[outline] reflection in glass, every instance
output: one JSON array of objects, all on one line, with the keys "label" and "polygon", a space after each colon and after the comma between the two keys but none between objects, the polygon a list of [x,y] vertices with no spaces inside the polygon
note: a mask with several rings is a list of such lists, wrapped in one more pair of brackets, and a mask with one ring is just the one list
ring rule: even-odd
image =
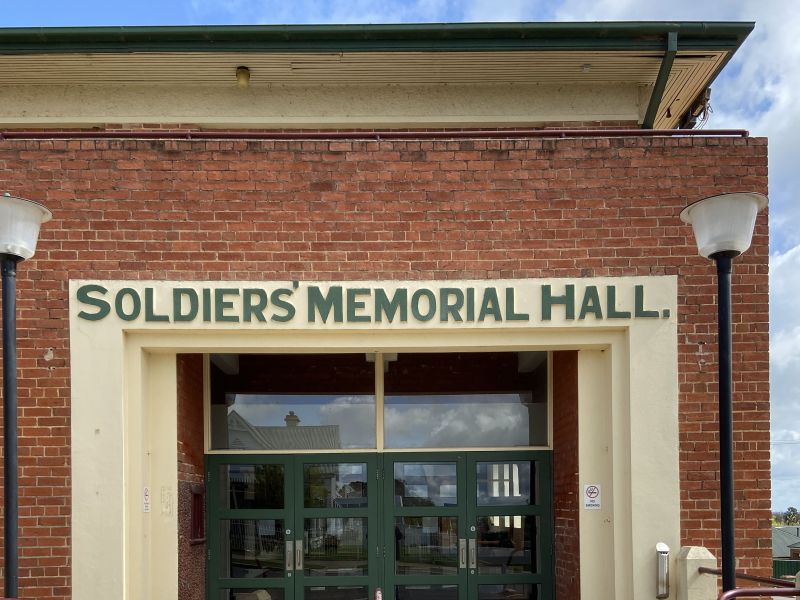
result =
[{"label": "reflection in glass", "polygon": [[367,586],[315,586],[305,588],[304,600],[370,600]]},{"label": "reflection in glass", "polygon": [[477,503],[482,506],[491,505],[536,505],[535,488],[531,486],[531,471],[535,472],[535,465],[528,461],[516,461],[514,462],[478,462],[476,466],[477,484]]},{"label": "reflection in glass", "polygon": [[223,508],[230,509],[282,509],[284,505],[284,466],[277,464],[229,464],[219,466],[220,496],[223,500]]},{"label": "reflection in glass", "polygon": [[367,518],[312,518],[304,520],[304,574],[311,576],[359,576],[368,574],[367,529]]},{"label": "reflection in glass", "polygon": [[542,597],[540,591],[540,586],[536,584],[494,584],[490,585],[478,585],[478,600],[538,600]]},{"label": "reflection in glass", "polygon": [[402,575],[451,575],[457,573],[458,521],[456,517],[395,517],[395,541],[396,573]]},{"label": "reflection in glass", "polygon": [[265,598],[272,600],[284,600],[285,596],[285,591],[281,588],[251,588],[249,589],[224,589],[220,590],[219,600],[262,600]]},{"label": "reflection in glass", "polygon": [[457,506],[457,472],[455,463],[394,463],[395,506]]},{"label": "reflection in glass", "polygon": [[499,516],[479,517],[477,529],[478,559],[478,569],[480,574],[530,574],[539,572],[538,531],[538,516],[510,516]]},{"label": "reflection in glass", "polygon": [[536,446],[546,444],[546,403],[534,403],[532,393],[501,393],[389,395],[385,396],[385,444],[387,448],[434,448]]},{"label": "reflection in glass", "polygon": [[309,508],[350,508],[367,506],[367,484],[368,478],[367,467],[366,463],[333,463],[329,464],[304,464],[303,470],[304,478],[304,507]]},{"label": "reflection in glass", "polygon": [[[245,394],[233,393],[226,395],[226,404],[220,407],[212,404],[212,439],[214,448],[272,450],[301,449],[375,448],[375,395],[323,394],[308,395],[298,394]],[[224,417],[218,408],[226,409]]]},{"label": "reflection in glass", "polygon": [[285,540],[283,520],[269,519],[255,520],[249,519],[220,520],[223,558],[227,553],[228,559],[220,561],[221,571],[220,576],[226,578],[247,578],[284,577]]},{"label": "reflection in glass", "polygon": [[397,600],[458,600],[458,585],[402,585],[396,587],[396,596]]}]

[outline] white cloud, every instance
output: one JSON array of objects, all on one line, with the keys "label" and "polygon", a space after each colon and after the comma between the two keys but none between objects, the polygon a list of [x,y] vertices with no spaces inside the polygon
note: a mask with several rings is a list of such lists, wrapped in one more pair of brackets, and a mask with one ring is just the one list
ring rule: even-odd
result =
[{"label": "white cloud", "polygon": [[411,0],[404,2],[384,0],[298,0],[294,2],[286,2],[275,0],[192,0],[192,7],[198,20],[217,18],[224,14],[226,20],[234,20],[240,23],[283,24],[300,24],[304,23],[327,24],[369,23],[428,22],[442,20],[447,13],[452,0]]},{"label": "white cloud", "polygon": [[536,13],[540,12],[539,2],[535,0],[473,0],[463,3],[463,12],[461,20],[478,22],[487,21],[504,22],[523,21],[536,18]]},{"label": "white cloud", "polygon": [[[784,510],[787,506],[800,506],[800,421],[800,387],[796,375],[800,362],[800,313],[797,309],[796,301],[800,296],[800,244],[782,253],[775,253],[770,257],[771,337],[770,351],[771,357],[772,436],[775,442],[772,447],[773,475],[773,509]],[[781,443],[787,441],[794,443]]]},{"label": "white cloud", "polygon": [[[712,103],[713,113],[707,128],[745,128],[755,135],[769,137],[770,167],[770,220],[773,254],[771,265],[772,408],[775,440],[800,431],[800,387],[793,382],[800,358],[800,316],[794,304],[800,292],[800,210],[795,195],[800,188],[800,171],[797,167],[796,148],[800,133],[800,44],[796,40],[800,25],[800,16],[795,0],[730,0],[711,2],[676,0],[665,4],[638,0],[563,0],[558,2],[541,0],[299,0],[292,2],[237,0],[193,0],[197,19],[223,11],[227,13],[226,21],[257,23],[371,23],[530,20],[546,17],[562,21],[654,20],[659,21],[756,21],[756,28],[713,86]],[[800,504],[800,475],[792,465],[800,465],[800,444],[775,445],[773,457],[773,505],[778,509]]]}]

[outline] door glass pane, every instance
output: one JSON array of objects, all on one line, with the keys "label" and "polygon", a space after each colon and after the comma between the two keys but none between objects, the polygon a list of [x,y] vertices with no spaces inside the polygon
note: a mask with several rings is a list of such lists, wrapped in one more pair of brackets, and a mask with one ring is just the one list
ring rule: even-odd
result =
[{"label": "door glass pane", "polygon": [[284,600],[285,596],[285,591],[281,588],[253,588],[249,589],[224,589],[220,590],[219,600]]},{"label": "door glass pane", "polygon": [[396,587],[396,594],[397,600],[458,600],[458,585],[402,585]]},{"label": "door glass pane", "polygon": [[370,600],[367,586],[316,586],[305,588],[304,600]]},{"label": "door glass pane", "polygon": [[389,363],[384,379],[385,407],[384,419],[385,447],[390,448],[516,447],[547,445],[547,354],[543,352],[497,352],[493,353],[419,353],[399,354],[397,360]]},{"label": "door glass pane", "polygon": [[478,600],[538,600],[542,598],[540,586],[536,584],[494,584],[490,585],[478,585]]},{"label": "door glass pane", "polygon": [[518,573],[533,574],[539,572],[538,531],[538,516],[507,515],[479,517],[477,529],[478,559],[478,569],[480,574],[505,574]]},{"label": "door glass pane", "polygon": [[478,462],[476,466],[477,476],[477,502],[479,506],[494,505],[536,505],[535,491],[537,486],[532,485],[532,475],[536,475],[535,464],[530,461],[517,461],[513,462]]},{"label": "door glass pane", "polygon": [[305,464],[303,468],[304,484],[304,507],[309,508],[355,508],[367,506],[367,488],[368,476],[366,463],[341,463],[319,464]]},{"label": "door glass pane", "polygon": [[354,354],[253,354],[211,355],[210,415],[211,425],[211,448],[218,449],[286,450],[308,449],[374,448],[376,441],[375,418],[374,362],[368,362],[364,353]]},{"label": "door glass pane", "polygon": [[456,463],[404,463],[394,463],[394,491],[395,505],[408,507],[421,506],[457,506],[457,474]]},{"label": "door glass pane", "polygon": [[282,509],[284,505],[284,466],[276,464],[228,464],[219,466],[220,494],[225,509]]},{"label": "door glass pane", "polygon": [[395,517],[395,538],[396,574],[403,575],[451,575],[457,573],[458,529],[458,521],[456,517]]},{"label": "door glass pane", "polygon": [[367,529],[367,518],[312,518],[304,520],[304,574],[311,576],[359,576],[368,574]]},{"label": "door glass pane", "polygon": [[220,520],[221,554],[223,558],[220,562],[220,578],[243,578],[284,577],[285,541],[283,520],[271,519],[256,520],[252,519]]}]

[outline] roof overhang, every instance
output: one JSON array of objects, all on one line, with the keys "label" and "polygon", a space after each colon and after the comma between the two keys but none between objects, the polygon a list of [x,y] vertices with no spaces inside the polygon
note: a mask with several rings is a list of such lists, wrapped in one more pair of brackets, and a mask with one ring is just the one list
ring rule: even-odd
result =
[{"label": "roof overhang", "polygon": [[245,65],[250,69],[252,86],[375,85],[458,85],[479,84],[634,85],[641,89],[646,108],[643,128],[680,128],[705,91],[754,27],[754,23],[698,22],[613,22],[605,23],[511,23],[376,25],[50,28],[0,29],[0,85],[90,85],[99,81],[114,85],[231,86],[236,66]]}]

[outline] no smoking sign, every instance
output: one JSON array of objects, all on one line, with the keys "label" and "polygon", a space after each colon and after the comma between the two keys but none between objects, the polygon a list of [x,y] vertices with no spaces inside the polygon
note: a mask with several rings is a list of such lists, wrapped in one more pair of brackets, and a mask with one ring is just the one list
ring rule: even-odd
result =
[{"label": "no smoking sign", "polygon": [[597,510],[601,509],[601,486],[598,484],[585,484],[584,486],[583,503],[584,510]]}]

